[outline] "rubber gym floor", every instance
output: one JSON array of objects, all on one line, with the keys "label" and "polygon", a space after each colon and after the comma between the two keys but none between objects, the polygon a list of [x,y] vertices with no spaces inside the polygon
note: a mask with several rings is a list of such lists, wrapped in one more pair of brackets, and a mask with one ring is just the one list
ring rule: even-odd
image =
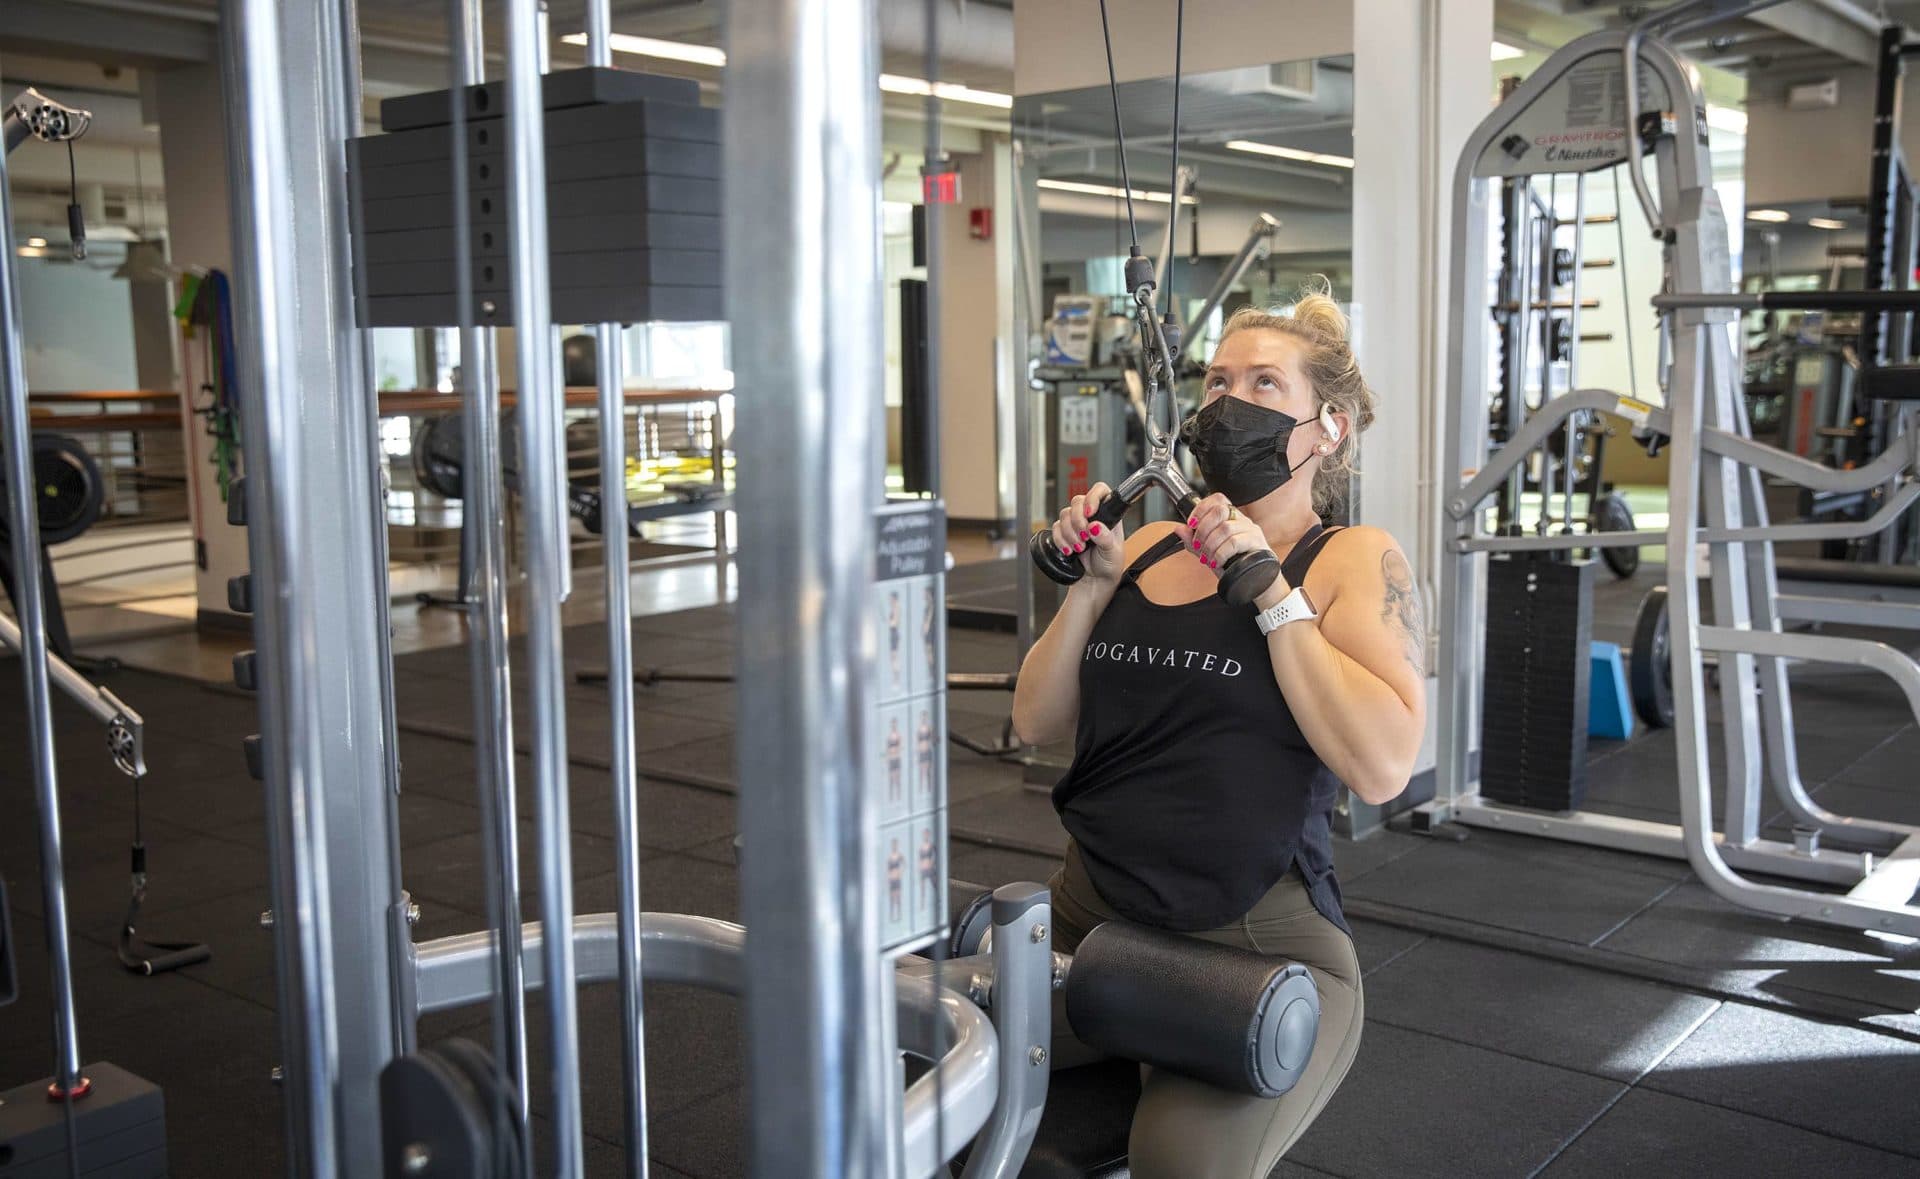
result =
[{"label": "rubber gym floor", "polygon": [[[1335,849],[1365,976],[1367,1027],[1356,1064],[1327,1109],[1274,1175],[1920,1175],[1920,950],[1743,912],[1713,897],[1683,864],[1478,830],[1459,843],[1390,830]],[[104,761],[98,727],[62,700],[58,736],[82,1058],[111,1061],[163,1085],[176,1175],[263,1176],[282,1171],[280,1092],[269,1078],[277,1053],[260,787],[246,776],[238,742],[258,726],[251,698],[186,680],[124,669],[102,678],[147,717],[150,773],[142,800],[153,877],[144,934],[210,942],[213,960],[173,975],[138,978],[119,967],[112,943],[125,904],[132,801],[128,785]],[[733,689],[713,684],[638,688],[645,907],[735,918]],[[400,657],[395,678],[401,718],[403,883],[422,904],[421,939],[480,927],[482,866],[464,649],[446,648]],[[680,987],[649,986],[646,1000],[651,1151],[655,1175],[713,1177],[741,1174],[739,1023],[732,999]],[[1796,724],[1803,777],[1828,809],[1920,825],[1920,734],[1897,688],[1869,675],[1796,670]],[[0,1011],[0,1089],[48,1074],[52,1064],[36,836],[24,742],[0,741],[0,855],[22,957],[20,1002]],[[951,747],[952,876],[983,885],[1048,876],[1065,840],[1044,793],[1022,786],[1019,769]],[[585,913],[614,903],[605,695],[597,686],[569,685],[576,906]],[[589,1161],[595,1175],[622,1174],[617,1008],[607,988],[583,991],[581,1055]],[[1671,733],[1642,733],[1630,741],[1592,743],[1592,808],[1646,818],[1675,819]],[[634,657],[639,666],[729,669],[737,630],[729,607],[637,618]],[[1649,565],[1632,581],[1596,590],[1595,637],[1627,643],[1640,595],[1660,574]],[[1012,636],[954,630],[949,646],[953,671],[1006,671],[1012,662]],[[1005,722],[1005,695],[957,692],[950,699],[952,730],[990,740]],[[457,1033],[487,1040],[482,1008],[425,1019],[421,1042]],[[18,662],[0,662],[0,715],[15,734],[23,708]],[[570,666],[601,662],[598,626],[568,631]],[[532,848],[531,810],[522,789],[522,847]],[[548,1056],[533,1018],[535,1074]],[[529,914],[537,903],[532,870],[523,876]]]}]

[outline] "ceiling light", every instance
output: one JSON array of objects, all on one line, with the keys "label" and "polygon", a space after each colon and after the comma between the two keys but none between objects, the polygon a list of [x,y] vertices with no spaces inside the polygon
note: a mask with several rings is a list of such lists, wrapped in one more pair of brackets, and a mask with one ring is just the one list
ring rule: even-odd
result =
[{"label": "ceiling light", "polygon": [[1224,144],[1225,148],[1243,152],[1349,169],[1354,168],[1354,160],[1350,157],[1309,151],[1245,140],[1231,140]]},{"label": "ceiling light", "polygon": [[1784,223],[1791,220],[1791,215],[1784,210],[1763,208],[1748,211],[1747,220],[1775,223]]},{"label": "ceiling light", "polygon": [[[611,49],[622,53],[720,68],[727,64],[727,55],[723,49],[705,45],[614,33],[607,39]],[[944,100],[1005,109],[1011,109],[1013,99],[1010,94],[978,89],[954,83],[941,83],[932,86],[924,79],[882,73],[878,84],[883,91],[924,97],[932,93]],[[561,38],[566,44],[585,46],[589,41],[585,33],[574,33]]]},{"label": "ceiling light", "polygon": [[40,236],[32,236],[25,239],[24,245],[29,248],[39,249],[44,248],[48,245],[48,239]]},{"label": "ceiling light", "polygon": [[974,89],[960,84],[942,83],[931,85],[924,79],[882,73],[879,77],[879,88],[884,92],[925,97],[931,94],[943,100],[987,106],[1010,110],[1013,103],[1013,96],[1005,93]]},{"label": "ceiling light", "polygon": [[1815,228],[1825,230],[1841,230],[1847,228],[1847,224],[1844,220],[1820,217],[1812,217],[1807,220],[1809,225]]},{"label": "ceiling light", "polygon": [[[1128,196],[1127,191],[1121,187],[1047,178],[1035,181],[1039,188],[1120,199]],[[1133,200],[1157,203],[1170,203],[1170,195],[1165,192],[1140,190],[1133,190],[1131,194]],[[1194,196],[1186,196],[1182,198],[1184,204],[1192,205],[1198,203]]]},{"label": "ceiling light", "polygon": [[1491,61],[1497,61],[1509,60],[1523,56],[1526,51],[1519,47],[1496,40],[1491,43]]},{"label": "ceiling light", "polygon": [[[613,32],[608,39],[610,49],[628,54],[723,68],[727,59],[725,51],[717,47],[637,36]],[[564,43],[583,46],[589,43],[585,33],[576,33],[562,37]]]},{"label": "ceiling light", "polygon": [[1712,105],[1705,107],[1707,124],[1711,129],[1742,135],[1746,135],[1748,126],[1748,114],[1743,110],[1736,108]]},{"label": "ceiling light", "polygon": [[22,245],[16,249],[16,254],[21,257],[34,258],[47,256],[48,252],[45,246],[37,247]]}]

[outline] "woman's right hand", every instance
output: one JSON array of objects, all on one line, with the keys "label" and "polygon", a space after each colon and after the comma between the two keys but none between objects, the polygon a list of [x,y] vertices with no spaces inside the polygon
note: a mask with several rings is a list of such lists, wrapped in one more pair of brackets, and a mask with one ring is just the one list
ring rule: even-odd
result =
[{"label": "woman's right hand", "polygon": [[1095,483],[1085,495],[1076,496],[1060,513],[1052,529],[1053,543],[1062,554],[1079,554],[1088,579],[1110,585],[1116,584],[1124,570],[1124,527],[1116,524],[1110,527],[1089,521],[1112,492],[1106,483]]}]

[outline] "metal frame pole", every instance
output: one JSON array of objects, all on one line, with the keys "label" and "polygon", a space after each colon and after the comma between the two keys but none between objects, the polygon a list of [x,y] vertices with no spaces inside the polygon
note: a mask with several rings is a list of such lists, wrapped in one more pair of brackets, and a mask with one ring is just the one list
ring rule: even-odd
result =
[{"label": "metal frame pole", "polygon": [[289,42],[310,46],[322,30],[319,0],[228,0],[222,24],[232,31],[236,90],[228,100],[236,133],[236,269],[246,327],[242,347],[249,537],[255,578],[269,590],[258,596],[262,700],[278,922],[285,994],[296,999],[281,1009],[296,1127],[292,1151],[314,1176],[373,1173],[379,1169],[376,1075],[391,1051],[387,943],[379,869],[387,864],[387,841],[378,837],[387,802],[361,807],[385,782],[377,738],[355,745],[354,735],[379,733],[377,705],[366,681],[379,646],[364,602],[373,591],[369,549],[351,535],[371,515],[364,430],[342,388],[340,301],[329,265],[345,247],[343,213],[328,175],[326,100],[337,83],[310,54],[289,53]]},{"label": "metal frame pole", "polygon": [[[646,1111],[639,829],[637,810],[637,781],[626,469],[624,362],[620,324],[608,322],[595,328],[600,432],[600,467],[610,711],[610,775],[613,791],[621,1009],[621,1050],[628,1175],[640,1179],[647,1173],[648,1137]],[[587,65],[611,68],[609,0],[586,0]]]},{"label": "metal frame pole", "polygon": [[[1572,266],[1569,303],[1570,307],[1567,332],[1569,352],[1567,364],[1567,392],[1578,391],[1578,356],[1581,310],[1581,282],[1583,258],[1582,242],[1585,212],[1585,173],[1574,173],[1573,178],[1574,198]],[[1562,530],[1567,533],[1573,531],[1577,457],[1575,449],[1578,434],[1573,418],[1568,418],[1564,465],[1565,486],[1563,503]],[[1557,205],[1550,210],[1549,237],[1551,241],[1553,223],[1558,217]]]},{"label": "metal frame pole", "polygon": [[878,978],[879,899],[868,869],[874,801],[864,789],[875,525],[874,408],[881,396],[877,51],[874,0],[737,0],[728,13],[729,91],[725,115],[727,286],[739,403],[739,626],[745,637],[736,654],[741,712],[756,724],[739,735],[742,912],[748,933],[746,995],[749,1173],[823,1179],[863,1179],[884,1169],[886,1109],[899,1080]]},{"label": "metal frame pole", "polygon": [[[1026,216],[1025,143],[1016,137],[1012,144],[1014,226],[1018,292],[1015,302],[1014,335],[1018,358],[1015,397],[1016,538],[1036,527],[1034,416],[1036,404],[1044,404],[1031,379],[1033,360],[1031,340],[1035,324],[1044,318],[1040,306],[1038,243]],[[1015,557],[1015,579],[1016,671],[1035,641],[1035,582],[1031,560]]]},{"label": "metal frame pole", "polygon": [[[527,639],[542,922],[546,929],[571,929],[573,910],[561,609],[566,594],[567,544],[566,474],[562,440],[564,407],[559,388],[550,303],[542,72],[542,20],[537,0],[507,0],[506,126],[508,166],[508,233],[517,357],[522,468],[527,507]],[[550,1044],[549,1073],[555,1143],[553,1172],[568,1179],[584,1171],[574,950],[571,938],[555,937],[543,940]]]},{"label": "metal frame pole", "polygon": [[[365,270],[353,264],[352,241],[365,239],[359,204],[350,198],[346,176],[345,142],[364,133],[357,0],[317,3],[316,108],[324,148],[324,178],[328,191],[333,272],[342,277],[329,290],[337,325],[333,336],[341,379],[343,419],[360,434],[369,460],[358,474],[366,481],[369,554],[366,570],[372,581],[373,643],[369,673],[375,682],[379,723],[383,796],[358,804],[384,810],[384,817],[365,827],[365,855],[385,854],[384,875],[368,874],[368,880],[385,881],[376,899],[384,899],[383,919],[390,962],[400,962],[410,942],[409,902],[399,889],[401,855],[398,810],[400,771],[393,673],[391,609],[385,482],[381,468],[381,435],[373,360],[366,330],[358,327],[354,307],[365,305]],[[389,992],[389,1026],[393,1054],[413,1050],[415,1024],[406,1017],[405,972],[391,967],[385,971]],[[352,792],[332,791],[331,798]]]},{"label": "metal frame pole", "polygon": [[521,1103],[514,1115],[522,1118],[529,1090],[518,834],[507,601],[498,371],[494,329],[474,326],[464,99],[469,88],[485,82],[484,0],[449,0],[453,138],[455,267],[461,356],[464,451],[462,538],[469,540],[472,563],[469,662],[475,715],[476,783],[485,835],[489,921],[495,932],[492,963],[496,997],[493,1035],[495,1064]]},{"label": "metal frame pole", "polygon": [[12,558],[17,571],[16,601],[19,615],[21,664],[27,702],[27,733],[38,810],[44,917],[50,963],[56,1057],[55,1081],[63,1092],[71,1093],[82,1080],[72,979],[50,688],[44,585],[37,573],[42,563],[24,361],[10,191],[4,151],[0,153],[0,412],[5,413],[0,435],[4,451]]},{"label": "metal frame pole", "polygon": [[[1434,628],[1437,634],[1438,680],[1436,724],[1435,805],[1440,820],[1450,817],[1449,809],[1473,792],[1477,779],[1469,757],[1478,744],[1476,723],[1480,698],[1483,621],[1480,610],[1487,559],[1465,548],[1465,542],[1477,532],[1478,501],[1471,512],[1451,510],[1443,523],[1441,564],[1437,577],[1441,607]],[[1443,471],[1480,470],[1487,462],[1486,329],[1476,315],[1448,340],[1445,388]],[[1488,215],[1493,182],[1476,176],[1477,152],[1470,147],[1456,165],[1452,203],[1453,241],[1448,299],[1455,308],[1479,307],[1485,298]],[[1518,397],[1517,381],[1509,383],[1509,397]],[[1513,448],[1516,439],[1508,438],[1501,449]],[[1502,358],[1511,373],[1511,355]],[[1454,506],[1462,501],[1456,489]]]}]

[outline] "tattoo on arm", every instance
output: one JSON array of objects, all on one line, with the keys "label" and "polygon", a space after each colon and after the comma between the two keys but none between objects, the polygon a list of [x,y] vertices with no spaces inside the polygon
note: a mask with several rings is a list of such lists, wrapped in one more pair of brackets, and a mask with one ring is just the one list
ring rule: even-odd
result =
[{"label": "tattoo on arm", "polygon": [[1413,584],[1410,567],[1402,554],[1395,550],[1390,550],[1382,555],[1381,566],[1385,590],[1381,619],[1396,629],[1402,641],[1405,656],[1410,666],[1417,672],[1423,672],[1424,653],[1426,634],[1418,598]]}]

